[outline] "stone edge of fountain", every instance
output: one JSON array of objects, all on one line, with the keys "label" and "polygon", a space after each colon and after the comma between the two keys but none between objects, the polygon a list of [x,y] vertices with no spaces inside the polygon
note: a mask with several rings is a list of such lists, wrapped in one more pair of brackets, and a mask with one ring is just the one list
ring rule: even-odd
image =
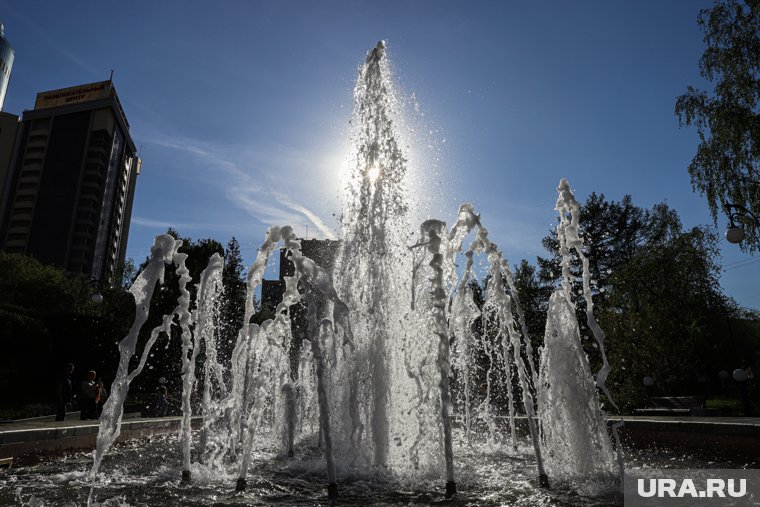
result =
[{"label": "stone edge of fountain", "polygon": [[[0,457],[17,459],[23,464],[26,458],[53,452],[83,450],[94,450],[99,427],[99,420],[91,421],[75,421],[75,424],[57,423],[41,423],[35,427],[27,423],[6,423],[0,426]],[[123,441],[155,435],[175,433],[179,430],[181,417],[165,417],[163,418],[137,418],[125,420],[122,425],[122,433],[117,441]],[[193,429],[200,428],[201,417],[193,417]]]}]

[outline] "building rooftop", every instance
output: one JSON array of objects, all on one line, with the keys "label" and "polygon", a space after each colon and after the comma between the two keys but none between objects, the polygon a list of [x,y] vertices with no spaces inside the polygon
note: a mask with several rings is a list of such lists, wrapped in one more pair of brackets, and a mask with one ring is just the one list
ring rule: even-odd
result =
[{"label": "building rooftop", "polygon": [[88,102],[104,99],[109,97],[113,97],[123,120],[129,129],[129,125],[115,89],[111,80],[97,82],[47,91],[39,92],[36,97],[34,110],[44,109]]}]

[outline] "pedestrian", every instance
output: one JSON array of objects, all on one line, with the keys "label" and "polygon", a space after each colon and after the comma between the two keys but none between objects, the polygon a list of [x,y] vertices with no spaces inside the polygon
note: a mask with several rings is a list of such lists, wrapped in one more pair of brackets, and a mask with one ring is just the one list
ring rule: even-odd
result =
[{"label": "pedestrian", "polygon": [[71,363],[66,363],[63,368],[62,375],[58,378],[56,386],[56,421],[64,421],[68,405],[73,397],[73,392],[71,380],[71,376],[74,370],[74,365]]},{"label": "pedestrian", "polygon": [[87,372],[86,378],[81,384],[80,420],[97,419],[97,398],[99,391],[99,387],[95,380],[97,375],[93,369]]},{"label": "pedestrian", "polygon": [[168,391],[166,385],[161,385],[157,387],[156,397],[154,402],[155,416],[158,417],[165,417],[168,409]]},{"label": "pedestrian", "polygon": [[96,417],[99,418],[101,414],[106,400],[108,396],[108,393],[105,387],[104,381],[100,377],[97,382],[98,392],[96,399]]}]

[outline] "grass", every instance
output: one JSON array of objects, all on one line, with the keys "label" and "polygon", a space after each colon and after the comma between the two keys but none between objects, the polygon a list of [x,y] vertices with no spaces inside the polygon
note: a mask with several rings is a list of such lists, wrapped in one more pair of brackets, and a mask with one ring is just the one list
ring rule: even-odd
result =
[{"label": "grass", "polygon": [[[710,396],[707,400],[706,404],[707,408],[712,408],[721,409],[721,416],[744,416],[745,415],[744,407],[741,398],[738,398],[726,396]],[[759,412],[755,404],[753,404],[753,415],[757,416]]]}]

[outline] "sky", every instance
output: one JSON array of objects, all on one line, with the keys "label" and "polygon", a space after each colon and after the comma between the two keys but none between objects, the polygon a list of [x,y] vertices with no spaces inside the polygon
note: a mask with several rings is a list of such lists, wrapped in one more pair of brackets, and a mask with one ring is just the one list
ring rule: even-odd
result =
[{"label": "sky", "polygon": [[[556,184],[567,177],[580,202],[594,191],[616,201],[631,193],[635,205],[647,208],[664,201],[678,212],[685,228],[712,223],[705,199],[692,191],[687,168],[699,142],[694,128],[680,129],[674,111],[675,100],[689,84],[710,89],[698,74],[697,62],[705,46],[696,23],[698,11],[711,3],[698,0],[546,2],[412,0],[408,1],[168,1],[155,2],[0,0],[0,19],[15,50],[15,62],[3,110],[18,114],[33,107],[36,92],[108,79],[110,71],[144,164],[137,185],[127,255],[139,263],[146,257],[153,237],[172,225],[182,236],[216,239],[225,244],[234,234],[241,243],[244,260],[250,265],[269,225],[292,224],[300,236],[338,237],[340,174],[348,162],[352,92],[359,65],[378,40],[386,39],[397,94],[414,107],[404,127],[413,141],[406,149],[420,178],[412,192],[420,197],[422,218],[435,217],[453,223],[459,202],[474,202],[493,238],[513,264],[547,255],[540,242],[555,223]],[[760,309],[760,262],[721,239],[721,284],[725,292],[747,308]],[[720,216],[717,227],[722,234],[728,219]]]}]

